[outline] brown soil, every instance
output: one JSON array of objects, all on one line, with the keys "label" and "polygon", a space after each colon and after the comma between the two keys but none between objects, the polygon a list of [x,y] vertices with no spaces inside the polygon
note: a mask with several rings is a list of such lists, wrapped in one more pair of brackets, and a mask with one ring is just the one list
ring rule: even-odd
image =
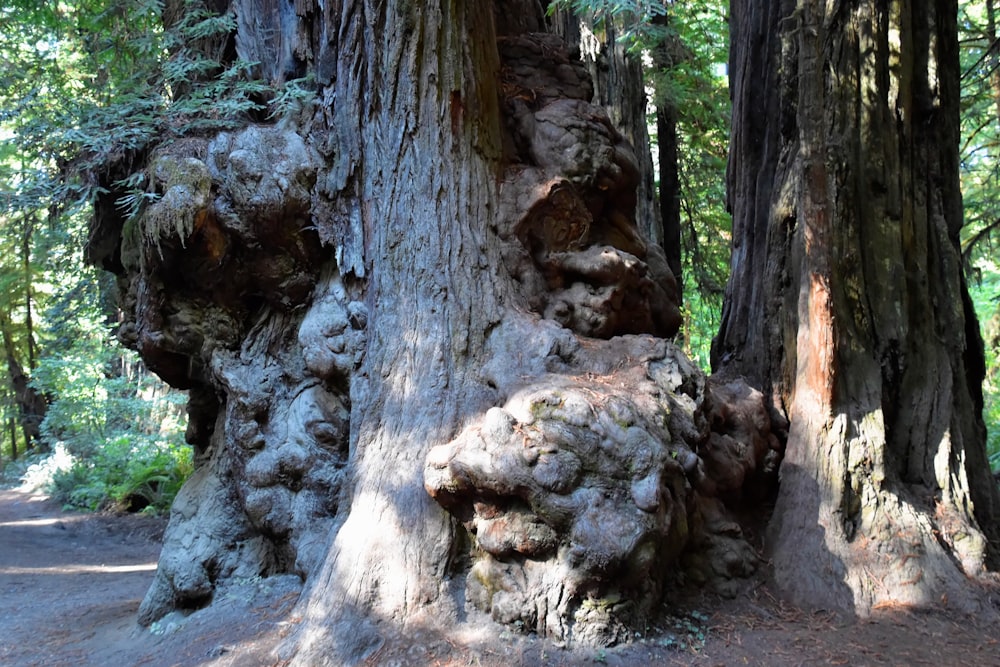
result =
[{"label": "brown soil", "polygon": [[[286,588],[255,581],[232,590],[210,608],[186,617],[169,618],[149,631],[135,625],[135,614],[153,575],[164,520],[146,517],[66,513],[46,498],[13,490],[0,490],[0,665],[57,667],[138,665],[159,666],[212,665],[216,667],[281,665],[272,651],[296,621],[291,612],[296,597]],[[472,619],[449,638],[421,632],[390,641],[367,661],[372,665],[671,665],[722,666],[869,665],[1000,666],[1000,627],[984,618],[957,616],[945,606],[935,611],[888,610],[868,620],[842,619],[826,612],[808,613],[782,605],[762,583],[737,601],[685,600],[685,611],[650,628],[648,636],[622,648],[569,650]]]}]

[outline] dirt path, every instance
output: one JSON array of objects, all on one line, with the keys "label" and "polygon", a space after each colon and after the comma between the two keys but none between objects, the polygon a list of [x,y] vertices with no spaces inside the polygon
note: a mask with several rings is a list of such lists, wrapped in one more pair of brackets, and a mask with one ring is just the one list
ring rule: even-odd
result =
[{"label": "dirt path", "polygon": [[259,637],[275,630],[278,612],[287,612],[288,598],[274,610],[267,604],[257,609],[248,608],[249,602],[261,603],[250,581],[247,596],[234,595],[210,612],[174,619],[150,631],[137,626],[135,619],[139,604],[154,575],[165,520],[147,517],[68,513],[44,497],[10,489],[0,490],[0,666],[86,667],[217,665],[270,665]]},{"label": "dirt path", "polygon": [[[272,650],[294,619],[289,615],[298,591],[290,581],[285,588],[272,580],[247,582],[226,592],[209,608],[186,617],[168,617],[151,631],[135,624],[137,608],[153,576],[164,523],[162,519],[65,513],[45,497],[0,489],[0,666],[79,667],[173,666],[251,667],[276,665]],[[824,613],[807,613],[781,605],[762,586],[734,603],[708,599],[688,603],[695,615],[661,623],[663,631],[624,648],[569,651],[486,624],[472,622],[474,640],[464,642],[427,633],[393,640],[372,657],[367,664],[408,666],[617,665],[621,667],[667,665],[784,667],[801,665],[1000,666],[1000,627],[983,618],[957,617],[947,609],[930,612],[899,611],[864,621],[844,621]]]}]

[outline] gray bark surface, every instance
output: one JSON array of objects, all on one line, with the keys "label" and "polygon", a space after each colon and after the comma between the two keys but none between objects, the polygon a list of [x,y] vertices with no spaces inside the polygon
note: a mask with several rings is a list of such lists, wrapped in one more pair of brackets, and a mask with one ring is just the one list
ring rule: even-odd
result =
[{"label": "gray bark surface", "polygon": [[317,97],[278,121],[155,147],[141,158],[158,198],[134,220],[122,220],[105,200],[98,212],[88,256],[118,273],[125,320],[119,334],[163,379],[190,390],[188,438],[197,448],[197,470],[175,502],[154,584],[139,610],[142,623],[206,605],[246,579],[298,576],[305,585],[283,656],[301,665],[358,663],[392,632],[446,624],[477,608],[502,622],[563,640],[604,645],[625,640],[655,612],[672,571],[732,596],[759,562],[730,511],[742,502],[744,489],[772,475],[778,448],[762,395],[739,381],[710,383],[667,340],[680,324],[675,284],[662,252],[637,228],[635,191],[640,179],[635,152],[598,105],[585,69],[554,35],[530,32],[542,22],[535,3],[499,2],[491,13],[467,3],[300,2],[265,11],[249,0],[235,3],[241,26],[235,49],[256,55],[267,73],[316,72]]},{"label": "gray bark surface", "polygon": [[634,148],[640,171],[640,178],[635,190],[638,229],[647,239],[669,251],[665,243],[662,218],[658,197],[648,129],[647,99],[640,55],[629,52],[618,35],[619,30],[612,20],[596,32],[592,20],[585,16],[579,16],[566,9],[559,9],[553,17],[555,31],[568,43],[577,47],[595,88],[593,102],[605,108],[613,124]]}]

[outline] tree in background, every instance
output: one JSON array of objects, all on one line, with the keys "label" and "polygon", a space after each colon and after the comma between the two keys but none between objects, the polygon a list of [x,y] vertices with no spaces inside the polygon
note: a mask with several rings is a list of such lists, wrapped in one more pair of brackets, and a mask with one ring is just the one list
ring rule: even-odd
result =
[{"label": "tree in background", "polygon": [[728,42],[727,3],[718,1],[668,4],[667,12],[652,23],[654,44],[650,50],[653,66],[649,74],[655,93],[657,140],[659,152],[660,201],[667,241],[665,245],[673,248],[672,266],[679,264],[686,319],[684,334],[685,350],[704,367],[708,367],[710,343],[719,326],[723,292],[729,269],[728,264],[731,235],[731,221],[724,182],[718,175],[724,172],[729,142],[730,96],[725,69]]},{"label": "tree in background", "polygon": [[768,395],[773,409],[788,419],[788,434],[770,542],[777,581],[798,603],[866,612],[885,604],[933,605],[945,600],[978,610],[982,601],[968,595],[968,578],[998,566],[998,495],[986,460],[981,388],[984,364],[978,325],[963,277],[959,241],[963,213],[959,185],[959,54],[955,3],[930,1],[902,5],[871,2],[832,5],[806,1],[788,15],[780,2],[733,2],[732,9],[733,140],[729,190],[734,216],[734,249],[722,327],[713,353],[717,373],[741,373]]},{"label": "tree in background", "polygon": [[[95,2],[67,3],[56,6],[14,2],[0,10],[0,56],[3,66],[0,165],[0,320],[7,382],[4,444],[12,460],[32,444],[46,451],[59,444],[75,457],[73,468],[55,479],[54,495],[65,503],[92,509],[112,503],[139,510],[147,503],[164,510],[182,478],[190,456],[180,441],[176,399],[164,394],[131,353],[113,344],[111,331],[118,323],[118,310],[108,295],[110,285],[97,271],[84,266],[82,250],[87,236],[86,217],[94,185],[83,180],[90,159],[103,163],[107,153],[94,153],[95,145],[113,154],[135,139],[136,117],[113,119],[98,113],[131,87],[136,95],[148,92],[141,84],[142,63],[158,57],[162,35],[147,31],[151,24],[138,13],[132,21],[124,8]],[[131,3],[137,10],[157,3]],[[155,100],[146,100],[146,110],[155,106]],[[87,128],[102,127],[95,137]],[[110,472],[115,465],[130,470]]]}]

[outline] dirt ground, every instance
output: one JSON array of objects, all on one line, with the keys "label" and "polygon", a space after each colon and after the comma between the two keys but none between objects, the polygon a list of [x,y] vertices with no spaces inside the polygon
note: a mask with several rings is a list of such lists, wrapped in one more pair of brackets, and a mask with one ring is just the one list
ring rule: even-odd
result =
[{"label": "dirt ground", "polygon": [[[186,617],[171,616],[147,630],[136,626],[135,614],[154,573],[164,520],[145,517],[66,513],[45,497],[8,489],[0,491],[0,666],[185,666],[244,667],[282,665],[271,651],[297,622],[292,612],[298,590],[290,581],[248,581],[231,589],[210,608]],[[1000,627],[982,619],[950,615],[947,609],[932,612],[897,610],[864,621],[840,619],[828,613],[809,613],[780,604],[762,583],[735,602],[707,598],[684,601],[684,609],[651,628],[649,636],[621,648],[569,650],[480,621],[447,637],[424,634],[392,640],[367,660],[370,665],[498,666],[515,665],[666,665],[783,667],[801,665],[1000,666]]]}]

